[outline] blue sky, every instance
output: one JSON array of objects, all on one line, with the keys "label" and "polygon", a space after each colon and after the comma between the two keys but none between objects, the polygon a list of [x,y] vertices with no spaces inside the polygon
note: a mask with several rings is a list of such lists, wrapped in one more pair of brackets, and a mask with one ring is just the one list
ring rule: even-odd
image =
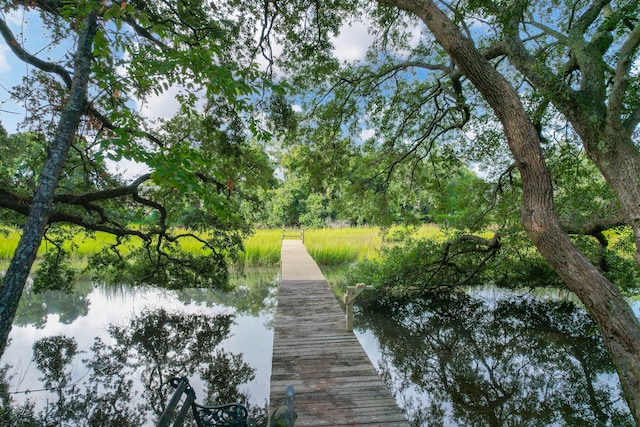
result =
[{"label": "blue sky", "polygon": [[0,120],[3,126],[11,133],[17,130],[16,125],[23,115],[23,111],[19,106],[12,102],[7,100],[10,88],[19,83],[20,79],[24,72],[24,64],[17,60],[6,45],[3,39],[0,45]]},{"label": "blue sky", "polygon": [[[6,44],[4,39],[0,39],[0,121],[9,134],[22,131],[19,125],[24,118],[26,113],[23,107],[9,99],[9,90],[21,82],[22,77],[33,71],[33,67],[17,58]],[[50,47],[49,33],[44,27],[37,13],[26,11],[22,8],[12,13],[0,13],[0,17],[6,21],[18,41],[28,52],[46,60],[51,59],[56,62],[66,53],[59,47],[54,49]],[[355,61],[363,58],[372,39],[368,32],[366,23],[360,22],[355,22],[344,27],[343,31],[332,40],[336,46],[335,55],[340,61]],[[178,88],[170,88],[169,90],[144,102],[137,102],[136,107],[144,116],[157,118],[169,118],[177,112],[178,105],[174,98],[178,92]],[[147,170],[144,166],[125,161],[113,165],[113,169],[132,179]],[[372,136],[370,132],[365,131],[359,136],[364,139]],[[280,50],[274,45],[275,55]]]},{"label": "blue sky", "polygon": [[[15,57],[4,41],[0,39],[0,120],[2,124],[10,133],[19,131],[18,124],[24,116],[24,109],[8,99],[9,91],[13,86],[20,83],[21,78],[33,68]],[[9,14],[0,12],[0,16],[7,21],[17,39],[25,48],[29,52],[43,59],[51,58],[58,59],[63,53],[60,48],[56,51],[48,48],[49,40],[42,37],[43,25],[36,13],[20,10]],[[353,61],[363,58],[367,48],[372,39],[368,33],[366,23],[357,22],[344,27],[343,33],[333,39],[336,48],[335,53],[337,58],[343,61]],[[159,117],[169,117],[175,113],[177,109],[175,101],[176,90],[170,90],[163,94],[137,106],[144,115]]]},{"label": "blue sky", "polygon": [[[17,58],[6,44],[4,39],[0,39],[0,119],[4,127],[11,133],[19,130],[18,123],[24,118],[25,112],[21,106],[8,99],[10,89],[21,82],[22,78],[34,68]],[[50,41],[42,36],[43,32],[43,25],[37,14],[20,10],[10,13],[0,13],[1,17],[7,22],[17,40],[29,53],[34,54],[45,60],[50,59],[54,60],[65,53],[60,49],[48,49]]]}]

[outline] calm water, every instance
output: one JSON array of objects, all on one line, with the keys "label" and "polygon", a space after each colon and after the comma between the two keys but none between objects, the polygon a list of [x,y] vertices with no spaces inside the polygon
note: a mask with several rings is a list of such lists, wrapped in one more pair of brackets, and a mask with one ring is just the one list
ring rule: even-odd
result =
[{"label": "calm water", "polygon": [[[41,295],[25,294],[11,334],[11,343],[2,360],[9,392],[16,411],[28,401],[34,405],[32,412],[51,425],[88,425],[92,416],[98,421],[94,425],[151,425],[172,391],[162,385],[171,375],[188,375],[201,402],[215,403],[241,400],[250,407],[254,425],[265,425],[268,396],[278,272],[267,268],[238,279],[238,291],[226,294],[205,290],[172,291],[80,284],[73,296],[52,292]],[[446,299],[415,301],[410,304],[367,307],[356,312],[355,333],[415,426],[558,426],[633,425],[620,393],[618,382],[592,322],[570,299],[558,294],[531,295],[510,293],[487,288]]]},{"label": "calm water", "polygon": [[[172,392],[162,384],[173,375],[189,377],[199,402],[215,404],[240,400],[249,406],[255,425],[264,425],[268,398],[278,273],[276,269],[254,270],[245,277],[236,277],[238,288],[232,293],[195,289],[178,292],[146,288],[117,287],[81,284],[72,296],[57,292],[34,295],[28,292],[24,295],[10,337],[10,344],[2,360],[2,365],[8,364],[9,391],[14,403],[34,402],[36,413],[52,425],[89,425],[88,419],[94,413],[101,421],[91,425],[122,426],[152,425]],[[100,413],[105,406],[113,406]]]},{"label": "calm water", "polygon": [[[394,392],[398,404],[404,408],[413,426],[634,426],[633,421],[621,394],[618,380],[594,324],[589,317],[569,299],[560,296],[519,294],[490,289],[481,289],[451,298],[417,301],[407,304],[361,309],[357,320],[357,333],[370,357]],[[639,307],[636,302],[634,308],[637,316]]]}]

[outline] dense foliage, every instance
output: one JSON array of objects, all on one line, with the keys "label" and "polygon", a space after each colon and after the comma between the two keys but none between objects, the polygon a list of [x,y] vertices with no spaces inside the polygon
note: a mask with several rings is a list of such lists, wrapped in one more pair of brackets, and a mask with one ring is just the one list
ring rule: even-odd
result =
[{"label": "dense foliage", "polygon": [[[51,244],[43,266],[53,288],[68,287],[72,277],[63,262],[74,250],[63,244],[71,234],[100,231],[112,234],[116,239],[110,249],[91,262],[98,272],[119,272],[115,279],[177,287],[187,284],[199,286],[225,286],[227,262],[234,259],[252,225],[240,213],[240,203],[258,210],[257,190],[271,186],[273,169],[261,142],[268,136],[257,119],[259,104],[253,101],[266,86],[253,61],[257,52],[237,48],[254,34],[246,31],[243,19],[233,19],[207,2],[194,2],[176,7],[166,2],[80,2],[5,2],[2,6],[1,33],[14,55],[29,65],[21,83],[10,90],[11,104],[25,107],[19,134],[1,133],[0,198],[2,221],[23,228],[31,206],[38,205],[37,184],[46,182],[41,174],[55,150],[59,135],[70,132],[73,136],[57,176],[44,236]],[[90,42],[90,77],[84,90],[78,86],[78,96],[86,98],[75,129],[63,128],[65,101],[73,89],[73,79],[82,75],[65,57],[76,55],[76,65],[84,52],[72,50],[89,25],[82,21],[94,12],[98,25]],[[40,40],[49,39],[47,50],[38,52],[32,40],[15,29],[16,18],[42,29]],[[166,100],[174,103],[177,113],[172,120],[155,119],[153,108]],[[204,249],[200,255],[186,254],[180,249],[182,240],[198,240]]]},{"label": "dense foliage", "polygon": [[[640,264],[640,151],[637,146],[639,117],[637,63],[640,52],[640,25],[637,2],[596,1],[590,2],[521,1],[508,3],[468,2],[441,3],[430,0],[336,1],[329,4],[303,0],[272,5],[273,31],[285,47],[279,65],[291,75],[303,112],[309,114],[309,124],[302,127],[317,155],[308,170],[320,159],[344,159],[343,179],[359,192],[348,200],[368,208],[367,199],[385,209],[398,193],[419,194],[413,188],[422,188],[430,166],[433,155],[443,156],[444,171],[454,170],[457,161],[468,167],[476,162],[491,179],[495,203],[506,194],[508,215],[495,217],[500,235],[512,236],[517,221],[537,250],[586,307],[597,322],[625,390],[625,397],[637,422],[640,418],[640,324],[615,284],[608,279],[606,262],[597,270],[568,234],[592,235],[606,251],[605,230],[623,224],[633,228],[636,262]],[[583,151],[601,175],[590,188],[612,188],[597,196],[585,215],[566,215],[579,204],[582,182],[573,168],[577,163],[564,153]],[[340,61],[335,54],[334,46],[342,29],[362,23],[369,27],[370,41],[367,53],[353,61]],[[363,149],[355,162],[344,155],[344,133],[361,140],[354,145]],[[564,187],[558,185],[567,170],[576,177]],[[564,211],[556,207],[559,200],[572,205]]]}]

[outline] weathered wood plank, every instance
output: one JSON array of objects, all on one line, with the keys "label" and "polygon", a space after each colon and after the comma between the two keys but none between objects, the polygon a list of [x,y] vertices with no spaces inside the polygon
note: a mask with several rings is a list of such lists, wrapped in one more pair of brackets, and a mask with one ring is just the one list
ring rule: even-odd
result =
[{"label": "weathered wood plank", "polygon": [[300,241],[283,240],[281,278],[275,324],[270,397],[272,411],[283,403],[287,384],[295,387],[295,409],[298,414],[296,426],[368,426],[409,427],[408,422],[353,333],[345,330],[345,316],[320,270]]}]

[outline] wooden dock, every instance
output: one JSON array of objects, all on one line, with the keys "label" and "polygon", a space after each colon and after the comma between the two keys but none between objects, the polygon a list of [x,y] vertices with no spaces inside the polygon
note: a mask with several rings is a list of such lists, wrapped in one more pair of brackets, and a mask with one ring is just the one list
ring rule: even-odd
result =
[{"label": "wooden dock", "polygon": [[281,263],[281,278],[275,324],[270,395],[271,413],[284,402],[287,385],[293,385],[295,389],[294,408],[298,415],[295,426],[383,426],[388,427],[399,426],[408,427],[409,423],[374,367],[354,334],[345,330],[345,315],[317,265],[300,240],[283,240]]}]

